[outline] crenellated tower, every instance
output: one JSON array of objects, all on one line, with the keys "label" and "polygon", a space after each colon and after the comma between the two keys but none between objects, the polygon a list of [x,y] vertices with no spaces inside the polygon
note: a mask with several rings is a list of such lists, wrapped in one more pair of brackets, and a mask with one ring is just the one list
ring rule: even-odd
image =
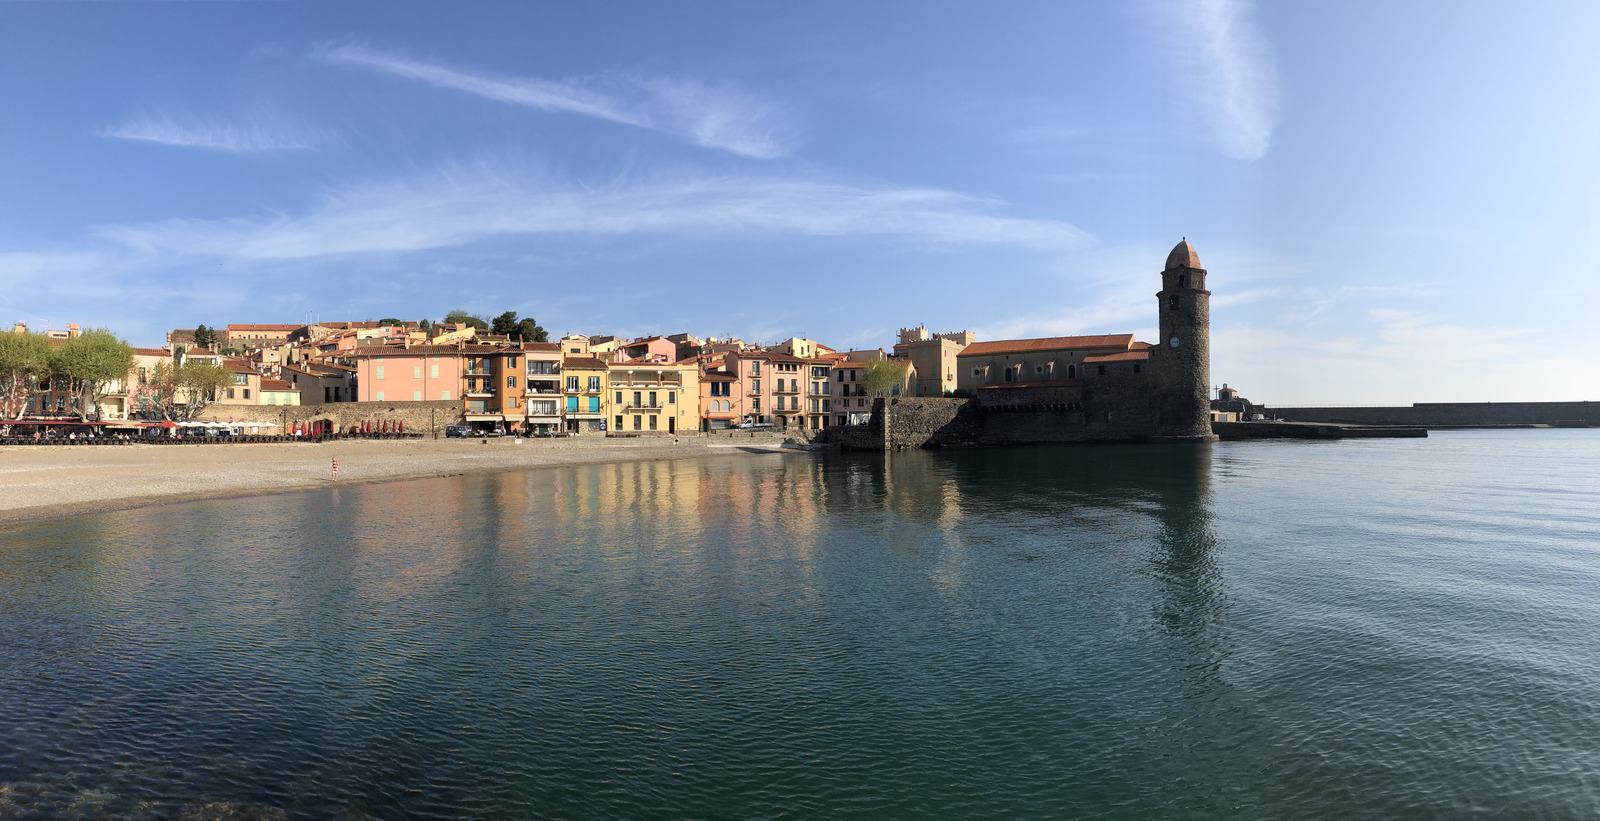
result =
[{"label": "crenellated tower", "polygon": [[1209,292],[1206,288],[1206,270],[1202,268],[1197,252],[1184,238],[1169,254],[1162,275],[1162,290],[1158,293],[1160,338],[1152,357],[1158,387],[1154,402],[1156,438],[1207,441],[1213,438],[1210,424],[1209,329]]}]

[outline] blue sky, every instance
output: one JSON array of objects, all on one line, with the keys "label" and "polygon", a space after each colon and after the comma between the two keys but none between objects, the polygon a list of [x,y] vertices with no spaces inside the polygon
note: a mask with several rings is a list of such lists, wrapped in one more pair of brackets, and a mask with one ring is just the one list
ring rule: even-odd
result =
[{"label": "blue sky", "polygon": [[204,324],[440,316],[452,308],[531,315],[555,333],[693,332],[767,342],[802,333],[840,347],[889,347],[899,326],[975,330],[981,339],[1105,332],[1155,337],[1157,275],[1169,248],[1187,235],[1211,273],[1214,378],[1269,404],[1600,398],[1600,366],[1592,349],[1600,272],[1600,4],[1133,2],[1117,3],[811,3],[797,4],[11,3],[0,6],[0,320],[110,326],[138,345],[160,345],[166,329]]}]

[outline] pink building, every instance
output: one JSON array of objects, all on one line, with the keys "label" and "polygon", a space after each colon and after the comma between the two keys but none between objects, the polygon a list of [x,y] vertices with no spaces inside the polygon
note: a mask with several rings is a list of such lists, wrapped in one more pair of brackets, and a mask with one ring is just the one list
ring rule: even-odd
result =
[{"label": "pink building", "polygon": [[732,389],[734,406],[739,408],[739,422],[749,424],[771,424],[773,420],[771,387],[775,384],[772,380],[771,355],[759,350],[731,351],[724,355],[723,371],[733,376]]},{"label": "pink building", "polygon": [[459,401],[462,397],[465,352],[457,346],[432,346],[421,345],[410,347],[388,346],[363,350],[354,354],[357,369],[356,380],[357,401],[369,402],[440,401]]},{"label": "pink building", "polygon": [[614,361],[620,362],[640,361],[670,363],[677,361],[677,343],[665,337],[655,336],[635,340],[619,347]]}]

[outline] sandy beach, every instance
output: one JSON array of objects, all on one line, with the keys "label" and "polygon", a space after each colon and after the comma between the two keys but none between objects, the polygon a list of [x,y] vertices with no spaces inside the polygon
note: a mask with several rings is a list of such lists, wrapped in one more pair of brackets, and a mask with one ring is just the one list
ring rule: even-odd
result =
[{"label": "sandy beach", "polygon": [[105,511],[173,501],[277,493],[331,486],[332,461],[338,460],[340,485],[568,465],[794,452],[774,438],[743,441],[696,436],[679,438],[625,439],[584,438],[543,439],[344,440],[324,443],[92,446],[11,446],[0,448],[0,521]]}]

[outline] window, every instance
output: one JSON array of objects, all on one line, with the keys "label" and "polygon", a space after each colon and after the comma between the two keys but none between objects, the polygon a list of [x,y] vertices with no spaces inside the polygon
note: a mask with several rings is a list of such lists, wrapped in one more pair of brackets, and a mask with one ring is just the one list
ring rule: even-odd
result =
[{"label": "window", "polygon": [[271,405],[276,405],[276,393],[267,393],[265,397],[266,399],[266,404]]},{"label": "window", "polygon": [[624,430],[624,417],[618,414],[615,418],[614,428],[619,431]]},{"label": "window", "polygon": [[589,393],[597,393],[601,391],[601,378],[598,376],[589,376],[587,383]]},{"label": "window", "polygon": [[1178,282],[1180,288],[1187,288],[1189,279],[1188,275],[1180,275],[1179,278],[1179,284]]},{"label": "window", "polygon": [[578,410],[578,397],[574,396],[570,397],[567,397],[566,406],[566,411],[570,413],[576,413]]},{"label": "window", "polygon": [[439,369],[438,364],[430,364],[430,378],[438,379],[439,375]]},{"label": "window", "polygon": [[422,401],[422,393],[419,389],[413,392],[412,401]]},{"label": "window", "polygon": [[637,431],[642,430],[642,416],[638,415],[633,415],[633,430]]},{"label": "window", "polygon": [[822,411],[827,412],[831,410],[830,405],[830,400],[824,399],[822,402]]},{"label": "window", "polygon": [[983,375],[983,368],[972,368],[972,376],[979,377]]},{"label": "window", "polygon": [[642,406],[641,399],[641,392],[635,390],[632,394],[632,404],[631,406],[636,408]]},{"label": "window", "polygon": [[760,379],[752,379],[752,393],[759,394],[761,389]]},{"label": "window", "polygon": [[581,349],[577,347],[569,348],[569,352],[572,354],[579,354],[581,351]]},{"label": "window", "polygon": [[421,365],[413,365],[413,379],[420,379],[422,375],[421,371],[422,369]]},{"label": "window", "polygon": [[139,375],[138,379],[139,385],[147,384],[148,379],[147,376],[147,368],[141,366],[138,370]]},{"label": "window", "polygon": [[1072,379],[1076,378],[1076,366],[1073,364],[1069,364],[1067,368],[1067,378]]},{"label": "window", "polygon": [[1139,363],[1135,363],[1132,367],[1133,373],[1141,373],[1141,367]]},{"label": "window", "polygon": [[383,365],[380,364],[375,366],[375,378],[381,380],[385,378],[385,369]]},{"label": "window", "polygon": [[447,390],[442,390],[440,398],[441,401],[450,401],[452,397],[451,396],[451,391]]},{"label": "window", "polygon": [[615,402],[619,405],[623,403],[623,392],[619,390],[615,392]]},{"label": "window", "polygon": [[518,407],[516,397],[509,397],[507,401],[508,407],[513,409]]},{"label": "window", "polygon": [[377,391],[376,394],[376,401],[381,402],[385,401],[385,395],[383,391]]},{"label": "window", "polygon": [[1169,301],[1169,310],[1177,310],[1178,306],[1178,300],[1176,296],[1172,296]]},{"label": "window", "polygon": [[761,410],[761,400],[758,398],[751,398],[751,411],[755,414],[760,414]]},{"label": "window", "polygon": [[1005,371],[1004,376],[1004,381],[1009,382],[1014,381],[1013,368],[1008,366]]},{"label": "window", "polygon": [[841,370],[837,372],[838,381],[843,382],[845,381],[845,371]]},{"label": "window", "polygon": [[759,361],[754,361],[750,363],[750,368],[749,372],[751,376],[759,376],[761,372],[760,363]]},{"label": "window", "polygon": [[514,376],[506,376],[506,386],[509,388],[513,388],[517,387],[517,377],[513,375]]},{"label": "window", "polygon": [[527,368],[528,374],[554,374],[553,363],[546,361],[530,361]]},{"label": "window", "polygon": [[518,364],[518,357],[516,356],[509,357],[508,366],[510,368],[516,368]]},{"label": "window", "polygon": [[657,392],[651,391],[649,394],[649,406],[653,408],[658,407],[658,401]]},{"label": "window", "polygon": [[231,399],[237,398],[235,396],[235,389],[229,388],[226,393],[226,398]]},{"label": "window", "polygon": [[675,404],[675,391],[667,391],[667,403],[670,405]]},{"label": "window", "polygon": [[234,373],[234,385],[244,385],[248,384],[248,374],[242,373]]},{"label": "window", "polygon": [[650,416],[648,419],[648,428],[651,430],[657,430],[657,425],[658,417],[654,416]]},{"label": "window", "polygon": [[1097,371],[1098,375],[1106,375],[1106,365],[1099,365]]},{"label": "window", "polygon": [[574,393],[578,392],[579,388],[579,377],[575,376],[568,376],[566,379],[566,391]]},{"label": "window", "polygon": [[590,396],[588,399],[588,413],[599,413],[601,409],[599,396]]}]

